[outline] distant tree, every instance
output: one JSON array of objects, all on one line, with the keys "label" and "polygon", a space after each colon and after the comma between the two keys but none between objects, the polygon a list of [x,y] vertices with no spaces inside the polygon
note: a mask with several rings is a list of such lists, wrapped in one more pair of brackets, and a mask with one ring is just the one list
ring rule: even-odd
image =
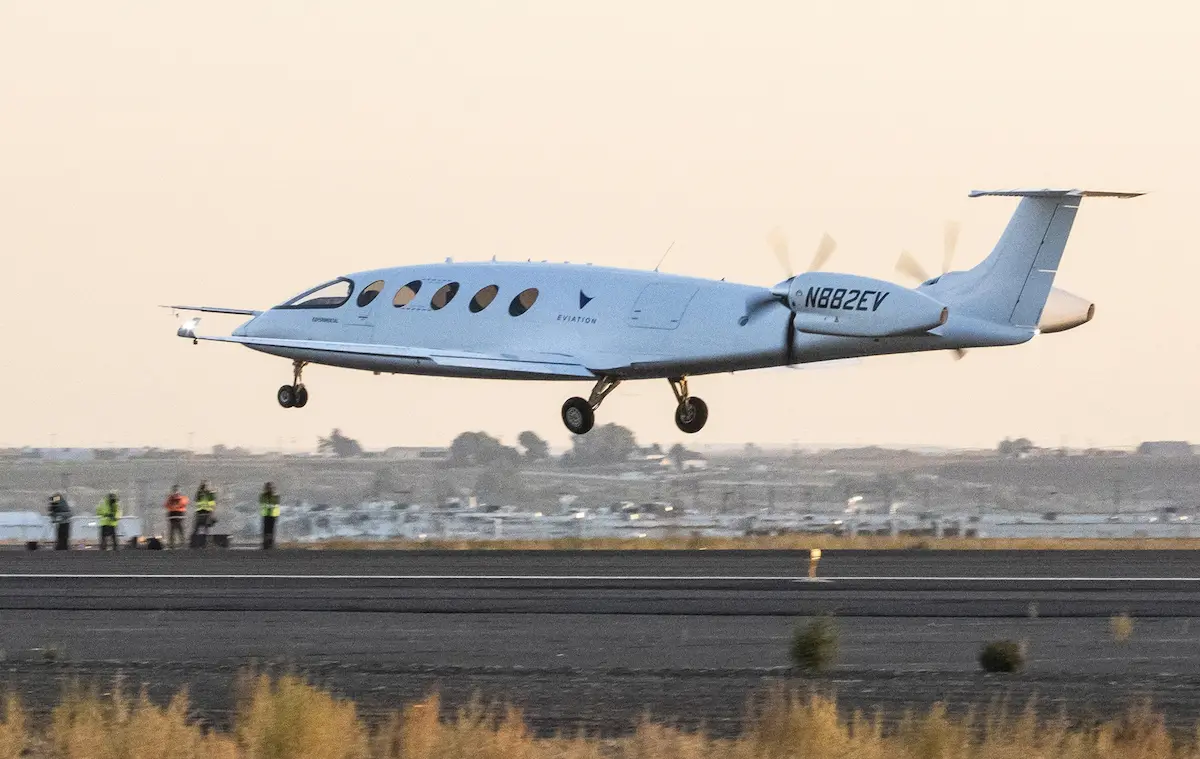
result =
[{"label": "distant tree", "polygon": [[1000,442],[997,448],[998,454],[1003,458],[1020,458],[1031,452],[1035,447],[1029,439],[1022,437],[1014,440],[1006,438]]},{"label": "distant tree", "polygon": [[481,502],[494,505],[525,505],[528,500],[528,493],[523,479],[514,461],[507,459],[497,459],[481,472],[475,484],[474,492]]},{"label": "distant tree", "polygon": [[547,458],[549,454],[549,446],[547,442],[535,433],[531,431],[522,431],[518,437],[518,444],[525,449],[525,457],[530,460],[541,460]]},{"label": "distant tree", "polygon": [[682,444],[676,443],[670,449],[668,453],[668,457],[672,462],[678,471],[682,471],[684,467],[684,463],[690,456],[689,452]]},{"label": "distant tree", "polygon": [[620,425],[610,423],[595,428],[586,435],[578,435],[573,438],[573,448],[564,460],[575,465],[601,465],[625,462],[637,448],[636,440],[632,431]]},{"label": "distant tree", "polygon": [[319,438],[318,447],[318,453],[329,454],[343,458],[363,455],[363,449],[358,441],[343,435],[339,429],[335,427],[328,438]]},{"label": "distant tree", "polygon": [[464,432],[456,437],[450,447],[450,461],[453,466],[476,466],[487,465],[497,461],[506,461],[514,463],[521,457],[515,448],[504,445],[498,440],[483,432]]}]

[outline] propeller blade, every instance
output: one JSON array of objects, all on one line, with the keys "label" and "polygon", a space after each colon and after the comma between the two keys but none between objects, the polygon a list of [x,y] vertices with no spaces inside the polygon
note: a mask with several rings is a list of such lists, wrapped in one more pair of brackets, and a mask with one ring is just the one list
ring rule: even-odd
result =
[{"label": "propeller blade", "polygon": [[787,237],[780,227],[774,227],[768,236],[768,242],[771,247],[785,274],[789,278],[795,276],[795,272],[790,259]]},{"label": "propeller blade", "polygon": [[955,221],[947,221],[944,232],[944,254],[942,272],[943,274],[950,271],[958,241],[960,230],[960,224]]},{"label": "propeller blade", "polygon": [[895,270],[919,282],[927,281],[930,277],[922,265],[912,254],[907,251],[902,251],[895,265]]},{"label": "propeller blade", "polygon": [[807,271],[819,271],[832,255],[836,248],[836,241],[827,233],[823,235],[814,255],[814,257]]},{"label": "propeller blade", "polygon": [[796,333],[795,326],[796,315],[794,311],[790,313],[787,323],[785,338],[785,359],[787,367],[794,365],[794,349]]}]

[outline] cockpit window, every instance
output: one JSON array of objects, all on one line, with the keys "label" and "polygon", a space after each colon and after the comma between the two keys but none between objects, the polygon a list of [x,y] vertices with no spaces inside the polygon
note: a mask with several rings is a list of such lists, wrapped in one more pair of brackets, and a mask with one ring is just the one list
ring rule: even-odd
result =
[{"label": "cockpit window", "polygon": [[511,301],[509,309],[510,315],[515,317],[523,314],[531,308],[537,300],[539,292],[536,288],[528,288],[520,293]]},{"label": "cockpit window", "polygon": [[398,290],[393,300],[394,307],[403,307],[409,305],[420,291],[422,282],[418,280],[409,283]]},{"label": "cockpit window", "polygon": [[341,278],[309,290],[284,303],[280,308],[336,308],[346,303],[349,299],[354,289],[352,280]]},{"label": "cockpit window", "polygon": [[384,280],[376,280],[363,289],[359,294],[356,302],[358,307],[362,308],[367,306],[377,297],[384,287]]},{"label": "cockpit window", "polygon": [[449,304],[458,292],[460,285],[456,282],[452,282],[443,286],[433,295],[430,306],[432,310],[439,310]]},{"label": "cockpit window", "polygon": [[489,285],[479,290],[470,301],[469,308],[470,312],[477,313],[488,307],[496,297],[499,289],[497,285]]}]

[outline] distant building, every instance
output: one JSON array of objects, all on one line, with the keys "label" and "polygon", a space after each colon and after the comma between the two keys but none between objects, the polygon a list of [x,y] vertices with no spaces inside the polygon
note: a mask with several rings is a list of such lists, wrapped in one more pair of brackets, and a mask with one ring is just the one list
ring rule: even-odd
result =
[{"label": "distant building", "polygon": [[450,457],[449,448],[427,447],[390,447],[383,452],[382,457],[391,460],[444,460]]},{"label": "distant building", "polygon": [[1191,444],[1185,441],[1148,441],[1140,444],[1137,450],[1138,455],[1157,457],[1189,457],[1195,455]]},{"label": "distant building", "polygon": [[28,449],[35,457],[45,461],[76,462],[89,462],[95,460],[95,453],[93,449],[87,448],[40,448],[36,449]]}]

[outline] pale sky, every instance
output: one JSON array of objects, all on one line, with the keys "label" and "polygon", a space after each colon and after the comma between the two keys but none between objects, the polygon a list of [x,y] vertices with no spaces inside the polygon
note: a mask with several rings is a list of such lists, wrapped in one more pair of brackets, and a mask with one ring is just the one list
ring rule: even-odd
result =
[{"label": "pale sky", "polygon": [[[559,405],[586,385],[415,378],[310,366],[304,376],[313,400],[301,411],[278,408],[273,391],[291,377],[289,363],[235,346],[191,344],[173,336],[179,321],[155,306],[170,301],[262,309],[345,271],[444,259],[546,259],[648,268],[675,242],[662,270],[771,285],[783,277],[765,241],[772,226],[785,227],[801,268],[825,230],[840,242],[830,268],[900,280],[890,267],[903,247],[936,269],[945,219],[963,222],[958,267],[971,266],[990,249],[1016,203],[1008,199],[966,199],[969,189],[1043,185],[1150,191],[1140,200],[1084,201],[1056,284],[1098,303],[1092,324],[1019,347],[973,351],[960,363],[943,354],[880,358],[818,371],[773,370],[693,379],[692,391],[710,403],[710,423],[692,442],[990,444],[1005,436],[1026,436],[1043,445],[1118,445],[1163,438],[1200,439],[1197,226],[1200,174],[1200,15],[1193,4],[1174,2],[683,2],[326,2],[4,0],[0,2],[0,256],[5,292],[0,445],[311,445],[336,425],[368,446],[444,444],[462,429],[485,430],[511,443],[527,427],[565,446]],[[666,381],[625,384],[603,404],[597,421],[626,424],[644,441],[679,441]],[[237,324],[208,316],[209,331]]]}]

